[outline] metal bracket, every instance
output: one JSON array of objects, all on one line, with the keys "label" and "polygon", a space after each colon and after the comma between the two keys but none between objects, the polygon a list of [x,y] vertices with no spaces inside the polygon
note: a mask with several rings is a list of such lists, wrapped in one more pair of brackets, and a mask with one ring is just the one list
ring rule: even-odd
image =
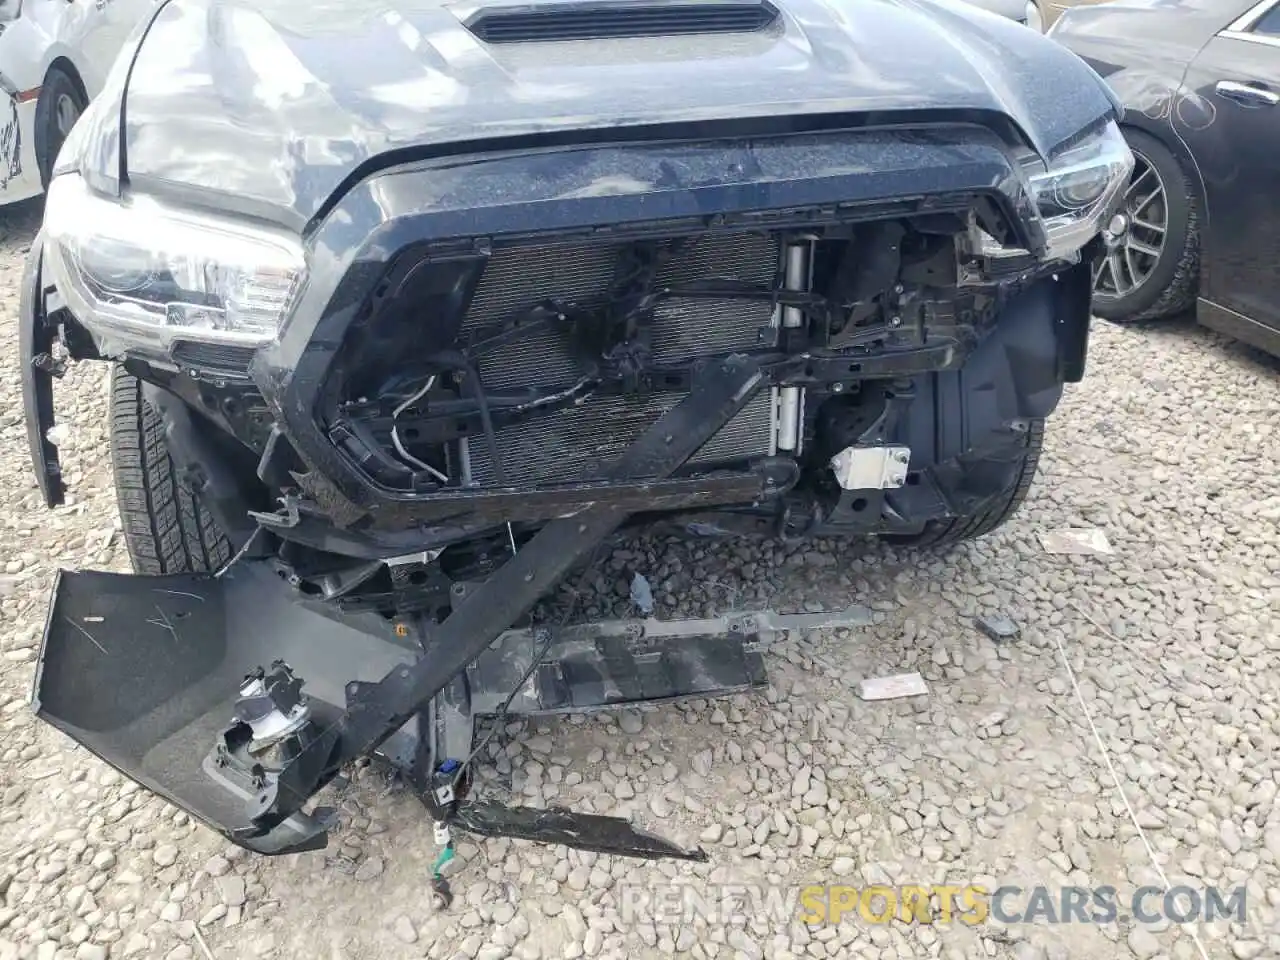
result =
[{"label": "metal bracket", "polygon": [[831,459],[830,463],[840,488],[847,490],[878,490],[905,486],[910,458],[910,449],[905,446],[883,446],[867,447],[851,446],[842,450]]}]

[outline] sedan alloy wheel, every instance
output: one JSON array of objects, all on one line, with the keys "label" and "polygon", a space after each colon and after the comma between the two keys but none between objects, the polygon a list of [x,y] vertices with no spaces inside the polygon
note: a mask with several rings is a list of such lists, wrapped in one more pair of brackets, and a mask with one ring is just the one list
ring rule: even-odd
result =
[{"label": "sedan alloy wheel", "polygon": [[1094,269],[1094,293],[1106,297],[1121,297],[1129,295],[1149,280],[1156,267],[1164,247],[1169,225],[1166,186],[1155,167],[1146,157],[1135,151],[1135,167],[1121,208],[1103,231],[1105,250]]}]

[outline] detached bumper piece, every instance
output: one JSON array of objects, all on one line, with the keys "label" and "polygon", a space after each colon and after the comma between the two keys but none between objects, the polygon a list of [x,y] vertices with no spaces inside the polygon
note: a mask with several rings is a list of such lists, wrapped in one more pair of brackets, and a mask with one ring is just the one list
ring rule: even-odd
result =
[{"label": "detached bumper piece", "polygon": [[[216,749],[231,719],[248,669],[264,660],[284,659],[300,669],[312,668],[307,692],[315,714],[323,714],[325,705],[341,703],[341,687],[325,688],[325,676],[375,676],[414,655],[364,631],[329,619],[293,601],[287,587],[262,564],[246,564],[217,579],[207,575],[139,576],[97,572],[60,572],[56,581],[36,677],[34,704],[39,716],[133,779],[228,836],[236,838],[253,829],[251,785],[227,777],[214,761]],[[324,830],[315,818],[295,814],[246,845],[265,854],[323,848]]]},{"label": "detached bumper piece", "polygon": [[[238,565],[220,579],[205,575],[140,576],[98,572],[61,572],[57,578],[36,679],[35,704],[38,715],[130,777],[249,849],[269,855],[324,847],[326,811],[292,814],[264,833],[254,825],[256,789],[253,764],[260,763],[259,781],[291,759],[280,751],[305,718],[323,731],[342,718],[343,678],[356,685],[416,663],[416,647],[377,615],[346,617],[342,623],[298,602],[265,561]],[[501,712],[515,716],[571,713],[750,691],[768,683],[762,651],[784,632],[870,624],[870,611],[854,607],[835,613],[780,615],[767,611],[732,613],[710,619],[608,621],[570,626],[550,637],[541,629],[507,629],[439,695],[385,740],[380,752],[420,785],[442,768],[451,773],[470,755],[476,719]],[[623,855],[701,859],[701,855],[637,830],[621,819],[554,809],[508,808],[492,801],[461,799],[450,817],[456,829],[482,836],[510,836]],[[245,676],[243,663],[274,659],[289,663]]]}]

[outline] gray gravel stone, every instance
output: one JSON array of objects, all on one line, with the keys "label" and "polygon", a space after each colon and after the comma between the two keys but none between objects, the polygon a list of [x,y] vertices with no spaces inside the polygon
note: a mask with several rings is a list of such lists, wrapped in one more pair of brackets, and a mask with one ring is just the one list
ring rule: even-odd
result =
[{"label": "gray gravel stone", "polygon": [[1142,960],[1147,960],[1161,952],[1161,945],[1155,936],[1146,927],[1134,927],[1127,936],[1127,943],[1132,954]]},{"label": "gray gravel stone", "polygon": [[243,878],[233,875],[227,875],[217,879],[217,887],[223,904],[228,907],[240,907],[246,902],[246,885]]},{"label": "gray gravel stone", "polygon": [[402,914],[395,918],[393,925],[393,931],[398,939],[405,943],[410,944],[417,942],[418,938],[418,933],[412,921],[406,916]]},{"label": "gray gravel stone", "polygon": [[375,879],[383,874],[384,866],[383,860],[380,857],[374,856],[366,859],[360,864],[355,873],[355,879],[359,882],[367,882]]},{"label": "gray gravel stone", "polygon": [[157,866],[164,867],[170,866],[176,862],[178,854],[177,847],[171,844],[160,844],[154,850],[152,855],[153,859]]}]

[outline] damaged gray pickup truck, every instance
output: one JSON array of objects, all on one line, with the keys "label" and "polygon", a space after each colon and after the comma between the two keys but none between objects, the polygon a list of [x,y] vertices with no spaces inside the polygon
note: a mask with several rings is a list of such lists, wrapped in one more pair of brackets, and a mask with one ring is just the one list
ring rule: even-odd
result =
[{"label": "damaged gray pickup truck", "polygon": [[421,795],[447,849],[452,830],[525,837],[638,856],[703,856],[607,816],[506,807],[471,790],[477,717],[589,710],[756,688],[766,681],[761,650],[776,631],[841,622],[841,616],[735,612],[699,621],[646,619],[555,624],[530,615],[551,589],[618,531],[657,524],[690,536],[869,537],[932,546],[988,533],[1016,511],[1035,473],[1046,419],[1085,367],[1093,249],[1133,167],[1109,90],[1074,54],[1012,22],[945,0],[485,0],[478,2],[166,0],[141,27],[60,155],[22,290],[22,371],[32,455],[47,503],[62,502],[52,394],[68,360],[113,362],[112,460],[134,575],[64,570],[56,580],[33,699],[40,716],[122,771],[249,849],[275,854],[323,847],[331,820],[316,796],[354,759],[381,753]]}]

